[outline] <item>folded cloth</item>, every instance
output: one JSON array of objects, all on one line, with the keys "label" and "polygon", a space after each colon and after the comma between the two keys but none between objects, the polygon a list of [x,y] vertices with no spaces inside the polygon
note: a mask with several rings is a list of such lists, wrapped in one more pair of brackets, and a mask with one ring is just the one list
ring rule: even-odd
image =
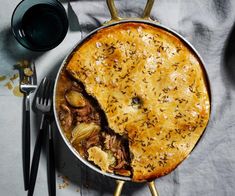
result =
[{"label": "folded cloth", "polygon": [[[168,175],[156,180],[157,186],[161,195],[202,196],[222,196],[224,195],[231,196],[235,195],[234,183],[235,175],[235,153],[233,152],[235,148],[235,125],[234,121],[235,117],[235,30],[233,29],[235,17],[235,0],[185,0],[156,0],[150,16],[158,21],[162,24],[175,30],[187,38],[203,57],[211,85],[212,97],[212,110],[210,122],[206,131],[198,145],[191,155],[189,159],[185,160],[175,171]],[[70,2],[73,10],[78,18],[83,33],[89,32],[99,26],[104,22],[110,19],[110,15],[105,1],[98,0],[96,1],[74,1]],[[115,1],[120,14],[120,16],[139,16],[142,12],[147,0],[124,1]],[[140,190],[137,195],[144,195]]]}]

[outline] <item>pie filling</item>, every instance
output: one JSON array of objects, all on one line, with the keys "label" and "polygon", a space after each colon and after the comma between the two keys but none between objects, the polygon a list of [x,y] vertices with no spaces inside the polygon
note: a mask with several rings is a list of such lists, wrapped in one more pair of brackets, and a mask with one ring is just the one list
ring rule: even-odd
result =
[{"label": "pie filling", "polygon": [[112,130],[108,126],[105,114],[104,114],[96,100],[85,92],[84,86],[69,76],[66,70],[62,70],[58,83],[57,97],[56,104],[58,117],[61,125],[66,136],[73,146],[79,153],[85,159],[95,163],[95,165],[99,166],[103,171],[125,176],[131,176],[130,156],[127,137],[118,135]]},{"label": "pie filling", "polygon": [[196,56],[180,39],[160,28],[146,24],[126,22],[102,29],[94,34],[77,49],[61,72],[58,81],[56,95],[56,109],[61,126],[68,139],[80,155],[97,166],[103,171],[131,177],[133,181],[143,181],[166,175],[174,169],[187,157],[194,147],[202,134],[209,120],[210,108],[210,101],[204,71],[200,61]]}]

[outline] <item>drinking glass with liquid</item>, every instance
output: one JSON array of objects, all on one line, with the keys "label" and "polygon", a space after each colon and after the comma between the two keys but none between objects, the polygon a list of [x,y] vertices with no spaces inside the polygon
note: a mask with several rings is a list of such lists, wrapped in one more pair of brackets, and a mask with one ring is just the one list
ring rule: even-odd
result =
[{"label": "drinking glass with liquid", "polygon": [[44,51],[49,50],[55,47],[60,44],[63,40],[67,33],[68,27],[68,21],[67,17],[66,12],[63,6],[59,1],[55,0],[39,0],[35,1],[31,0],[24,0],[18,4],[13,13],[12,17],[11,26],[13,34],[19,43],[26,48],[35,51]]}]

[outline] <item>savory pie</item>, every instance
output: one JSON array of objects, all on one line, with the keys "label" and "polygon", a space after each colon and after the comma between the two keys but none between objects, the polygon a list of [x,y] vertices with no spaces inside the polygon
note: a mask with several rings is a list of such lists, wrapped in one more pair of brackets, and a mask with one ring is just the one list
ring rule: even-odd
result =
[{"label": "savory pie", "polygon": [[112,172],[131,177],[133,181],[141,181],[150,180],[168,174],[189,155],[202,134],[209,120],[210,108],[210,101],[207,87],[207,83],[202,64],[195,54],[183,41],[159,27],[136,22],[126,22],[103,28],[92,35],[83,43],[75,51],[60,75],[57,87],[57,109],[62,126],[68,138],[81,155],[99,167],[106,172]]}]

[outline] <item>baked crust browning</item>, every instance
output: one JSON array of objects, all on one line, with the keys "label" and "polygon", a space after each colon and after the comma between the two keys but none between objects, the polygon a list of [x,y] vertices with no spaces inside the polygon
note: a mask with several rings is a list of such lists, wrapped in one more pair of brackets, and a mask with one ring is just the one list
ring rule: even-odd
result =
[{"label": "baked crust browning", "polygon": [[181,41],[175,36],[159,28],[146,24],[130,22],[119,24],[101,29],[93,35],[76,50],[66,66],[66,70],[75,78],[84,84],[87,93],[91,95],[95,98],[106,115],[109,126],[115,133],[128,138],[131,157],[132,177],[133,181],[143,181],[148,180],[168,174],[170,172],[189,155],[202,134],[208,122],[210,111],[210,102],[205,77],[201,63],[190,49]]}]

